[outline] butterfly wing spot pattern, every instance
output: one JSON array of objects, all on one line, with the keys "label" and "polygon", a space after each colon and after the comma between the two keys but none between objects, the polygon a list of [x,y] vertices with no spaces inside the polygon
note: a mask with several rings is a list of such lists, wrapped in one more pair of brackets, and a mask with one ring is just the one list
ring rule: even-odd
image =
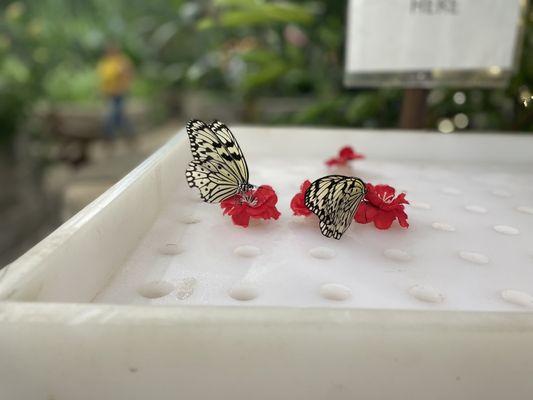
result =
[{"label": "butterfly wing spot pattern", "polygon": [[364,182],[358,178],[339,175],[331,175],[317,179],[313,182],[306,192],[305,197],[305,204],[320,219],[320,230],[324,236],[336,239],[340,239],[351,223],[354,217],[357,208],[363,199],[366,191]]},{"label": "butterfly wing spot pattern", "polygon": [[189,164],[185,173],[187,182],[190,187],[199,189],[201,198],[209,203],[220,202],[238,193],[242,193],[250,188],[248,168],[243,153],[234,136],[227,126],[219,121],[215,121],[209,125],[199,120],[192,120],[187,123],[186,129],[190,144],[193,160]]}]

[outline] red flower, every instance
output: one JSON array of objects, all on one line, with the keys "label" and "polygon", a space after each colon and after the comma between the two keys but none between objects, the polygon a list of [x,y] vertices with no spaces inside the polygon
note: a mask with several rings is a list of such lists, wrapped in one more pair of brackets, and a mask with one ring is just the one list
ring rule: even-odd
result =
[{"label": "red flower", "polygon": [[291,201],[290,206],[293,211],[293,214],[299,216],[307,216],[311,214],[311,212],[305,204],[305,194],[308,188],[310,187],[311,183],[309,180],[305,180],[300,187],[300,192],[294,195]]},{"label": "red flower", "polygon": [[378,185],[374,186],[368,183],[366,185],[367,192],[363,201],[359,206],[354,217],[357,222],[364,224],[373,222],[376,228],[381,229],[388,229],[396,218],[400,225],[405,228],[409,226],[407,219],[408,217],[404,210],[404,204],[409,204],[405,197],[405,193],[402,193],[395,197],[395,189],[387,185]]},{"label": "red flower", "polygon": [[350,146],[344,146],[339,152],[338,157],[334,157],[326,161],[326,165],[331,166],[329,167],[336,165],[340,166],[344,166],[351,160],[362,159],[366,157],[362,154],[357,152]]},{"label": "red flower", "polygon": [[271,186],[263,185],[255,189],[250,190],[244,194],[238,194],[224,200],[220,204],[224,211],[224,215],[230,215],[234,224],[239,226],[248,227],[250,218],[273,219],[277,220],[281,214],[275,207],[278,200],[276,193]]}]

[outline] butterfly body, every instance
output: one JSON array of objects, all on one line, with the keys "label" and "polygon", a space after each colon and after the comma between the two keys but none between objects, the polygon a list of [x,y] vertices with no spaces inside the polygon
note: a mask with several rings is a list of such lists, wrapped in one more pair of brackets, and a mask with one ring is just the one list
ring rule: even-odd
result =
[{"label": "butterfly body", "polygon": [[314,181],[305,193],[305,205],[319,218],[321,231],[324,236],[340,239],[351,223],[354,217],[357,208],[365,196],[366,191],[364,182],[358,178],[339,175],[332,175],[320,178]]},{"label": "butterfly body", "polygon": [[243,194],[255,187],[248,182],[249,174],[245,158],[233,134],[226,125],[218,121],[214,121],[210,125],[198,120],[190,120],[186,128],[193,157],[186,170],[186,179],[189,186],[198,188],[202,199],[207,202],[213,203],[222,201],[237,194]]}]

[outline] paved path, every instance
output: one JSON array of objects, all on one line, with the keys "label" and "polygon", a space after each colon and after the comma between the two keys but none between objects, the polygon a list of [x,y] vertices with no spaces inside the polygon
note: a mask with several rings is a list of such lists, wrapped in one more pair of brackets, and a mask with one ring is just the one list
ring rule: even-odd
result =
[{"label": "paved path", "polygon": [[[72,216],[101,194],[144,160],[184,126],[182,122],[174,121],[139,135],[133,144],[120,139],[111,146],[108,142],[98,142],[91,145],[90,152],[90,163],[76,170],[69,166],[61,163],[47,167],[40,179],[21,179],[20,174],[0,176],[0,183],[14,189],[13,194],[16,198],[8,202],[9,198],[5,196],[0,199],[0,262],[0,268],[18,257],[47,235],[63,222]],[[31,175],[30,171],[24,175]]]},{"label": "paved path", "polygon": [[182,128],[182,124],[174,121],[147,133],[139,136],[135,143],[129,143],[124,140],[119,140],[112,145],[106,142],[97,142],[91,150],[91,163],[84,167],[68,178],[64,185],[63,196],[63,206],[61,214],[64,221],[68,219],[118,181],[156,150]]}]

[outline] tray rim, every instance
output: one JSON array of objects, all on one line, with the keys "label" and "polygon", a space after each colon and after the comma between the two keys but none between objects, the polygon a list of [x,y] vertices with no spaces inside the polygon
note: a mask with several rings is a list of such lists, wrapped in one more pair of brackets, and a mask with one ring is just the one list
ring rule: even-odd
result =
[{"label": "tray rim", "polygon": [[[12,263],[0,270],[0,305],[5,304],[18,303],[23,308],[27,307],[28,311],[32,310],[32,306],[55,304],[67,306],[72,305],[90,306],[93,311],[100,307],[105,308],[107,304],[68,302],[17,301],[17,291],[23,284],[42,271],[43,267],[40,263],[46,257],[51,254],[103,209],[117,199],[139,178],[145,175],[163,159],[171,153],[178,144],[186,137],[182,128],[177,134],[108,190],[67,221]],[[417,132],[394,130],[341,129],[337,128],[333,130],[346,134],[381,135],[400,135],[447,141],[450,136],[437,132]],[[472,315],[479,315],[504,316],[524,313],[533,318],[533,313],[523,310],[487,311],[476,311],[444,310],[436,309],[429,312],[449,313],[455,315],[458,320],[468,319]],[[524,142],[533,147],[533,136],[521,134],[501,134],[495,133],[490,135],[491,140],[504,141],[511,148],[524,150]],[[271,131],[284,131],[288,129],[320,131],[332,128],[280,127],[236,126],[235,130],[249,130],[244,135],[255,135],[260,130],[265,128]],[[145,307],[152,309],[161,307],[182,308],[201,308],[203,313],[212,310],[220,310],[223,306],[144,306],[128,305],[141,309]],[[407,315],[413,312],[422,312],[426,310],[383,309],[367,309],[374,313],[388,311],[398,314]],[[324,317],[331,310],[338,310],[342,313],[366,310],[358,308],[329,308],[317,308],[324,311]],[[478,138],[487,139],[486,133],[472,132],[461,136],[476,140]],[[272,307],[262,306],[253,308],[282,310],[291,309],[302,311],[312,308],[284,307]],[[246,309],[245,304],[228,308]],[[111,305],[120,306],[119,310],[124,310],[125,305]],[[18,313],[20,309],[16,307]]]},{"label": "tray rim", "polygon": [[521,310],[513,311],[479,311],[411,309],[390,309],[314,307],[250,306],[249,305],[225,306],[198,305],[194,306],[179,305],[165,306],[90,303],[34,302],[0,301],[0,324],[23,323],[56,325],[113,324],[163,326],[174,325],[178,327],[184,324],[208,326],[254,324],[274,326],[284,326],[288,324],[351,326],[359,328],[363,325],[381,329],[398,328],[404,330],[423,331],[434,328],[457,331],[457,329],[470,331],[474,329],[480,332],[488,333],[519,332],[533,334],[533,312]]}]

